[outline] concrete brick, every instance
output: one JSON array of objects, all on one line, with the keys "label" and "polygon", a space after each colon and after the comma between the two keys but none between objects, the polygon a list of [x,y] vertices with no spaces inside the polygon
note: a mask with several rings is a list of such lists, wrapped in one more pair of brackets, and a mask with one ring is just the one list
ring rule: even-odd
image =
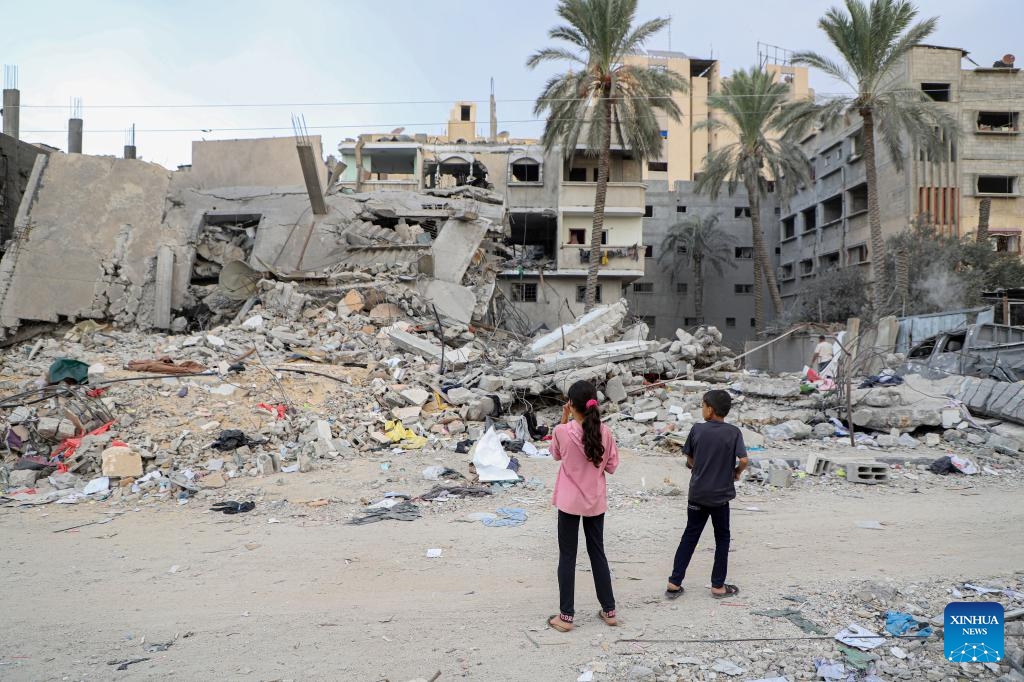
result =
[{"label": "concrete brick", "polygon": [[808,456],[804,467],[806,472],[810,475],[818,476],[823,475],[831,471],[833,467],[833,462],[826,458],[813,454]]},{"label": "concrete brick", "polygon": [[890,468],[888,464],[877,462],[853,462],[845,465],[846,477],[847,481],[853,483],[871,484],[888,483],[890,479]]}]

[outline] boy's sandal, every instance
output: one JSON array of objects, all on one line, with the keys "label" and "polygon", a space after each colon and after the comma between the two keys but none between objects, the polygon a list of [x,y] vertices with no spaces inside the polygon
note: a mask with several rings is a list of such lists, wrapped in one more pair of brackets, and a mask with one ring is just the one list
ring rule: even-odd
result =
[{"label": "boy's sandal", "polygon": [[739,593],[739,588],[735,585],[730,584],[726,584],[722,586],[725,588],[725,592],[720,594],[712,592],[712,597],[717,599],[721,599],[735,595]]},{"label": "boy's sandal", "polygon": [[598,613],[599,618],[601,618],[607,625],[612,626],[617,626],[618,624],[617,618],[613,611],[611,616],[603,610],[600,610]]},{"label": "boy's sandal", "polygon": [[672,600],[676,599],[682,595],[686,590],[681,586],[679,586],[678,589],[673,590],[671,589],[666,589],[665,594],[666,598]]},{"label": "boy's sandal", "polygon": [[546,624],[553,629],[563,632],[570,632],[573,628],[573,623],[564,621],[561,618],[559,614],[553,614],[547,619]]}]

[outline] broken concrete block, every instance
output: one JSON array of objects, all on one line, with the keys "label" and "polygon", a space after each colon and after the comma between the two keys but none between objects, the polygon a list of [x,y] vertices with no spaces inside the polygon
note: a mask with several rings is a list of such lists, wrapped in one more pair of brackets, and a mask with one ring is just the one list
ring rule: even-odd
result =
[{"label": "broken concrete block", "polygon": [[59,419],[48,417],[44,417],[39,419],[37,430],[40,436],[50,439],[61,440],[73,437],[76,431],[74,424],[70,421],[66,419]]},{"label": "broken concrete block", "polygon": [[219,471],[215,471],[203,476],[198,482],[201,489],[218,489],[226,486],[226,480],[223,474]]},{"label": "broken concrete block", "polygon": [[1017,439],[1010,437],[992,434],[986,442],[986,446],[990,448],[996,453],[1013,456],[1019,454],[1021,448],[1021,444]]},{"label": "broken concrete block", "polygon": [[799,440],[809,438],[812,434],[812,428],[803,422],[796,420],[790,420],[781,424],[768,426],[764,427],[763,433],[766,438],[773,440]]},{"label": "broken concrete block", "polygon": [[835,427],[829,423],[819,423],[814,426],[812,430],[813,436],[817,438],[824,438],[833,436],[835,433]]},{"label": "broken concrete block", "polygon": [[405,422],[416,420],[420,415],[422,410],[421,406],[415,405],[414,406],[398,407],[393,408],[391,412],[395,419]]},{"label": "broken concrete block", "polygon": [[489,223],[484,221],[472,221],[448,220],[441,227],[431,249],[434,267],[433,275],[435,279],[456,284],[460,284],[488,229]]},{"label": "broken concrete block", "polygon": [[505,385],[505,381],[502,377],[486,375],[480,378],[477,387],[481,390],[487,392],[494,392],[502,390]]},{"label": "broken concrete block", "polygon": [[471,390],[461,387],[455,387],[447,391],[446,395],[449,403],[456,406],[459,406],[467,404],[474,399],[475,396]]},{"label": "broken concrete block", "polygon": [[41,472],[37,470],[27,469],[10,471],[8,483],[11,488],[30,488],[34,486]]},{"label": "broken concrete block", "polygon": [[633,418],[635,422],[642,423],[647,423],[653,421],[657,418],[658,414],[656,411],[648,411],[646,412],[641,412],[634,414]]},{"label": "broken concrete block", "polygon": [[605,393],[609,400],[616,403],[623,403],[628,397],[628,395],[622,381],[621,377],[616,376],[608,380],[605,387]]},{"label": "broken concrete block", "polygon": [[483,421],[494,412],[496,406],[494,400],[489,397],[480,397],[466,407],[465,412],[465,419],[468,421],[474,421],[478,422]]},{"label": "broken concrete block", "polygon": [[746,395],[775,398],[794,398],[799,396],[799,383],[792,379],[777,379],[762,377],[745,377],[739,384],[738,388]]},{"label": "broken concrete block", "polygon": [[140,477],[143,473],[141,456],[129,447],[123,446],[113,446],[103,451],[101,455],[101,461],[102,475],[108,477]]},{"label": "broken concrete block", "polygon": [[578,342],[600,338],[599,344],[621,323],[628,311],[628,305],[624,299],[614,304],[595,308],[572,323],[565,325],[536,339],[530,346],[530,351],[536,355],[567,349]]},{"label": "broken concrete block", "polygon": [[363,297],[357,290],[351,290],[340,300],[337,307],[337,311],[340,316],[346,316],[360,312],[364,309],[365,302]]},{"label": "broken concrete block", "polygon": [[925,444],[930,447],[938,447],[941,443],[941,436],[936,433],[927,433],[925,436]]},{"label": "broken concrete block", "polygon": [[463,324],[468,324],[472,321],[474,310],[477,304],[477,297],[470,288],[437,279],[420,280],[417,286],[417,290],[425,301],[436,307],[439,315],[443,318]]},{"label": "broken concrete block", "polygon": [[376,321],[388,321],[397,319],[404,316],[404,311],[397,305],[390,303],[384,303],[374,307],[369,314],[370,318]]},{"label": "broken concrete block", "polygon": [[400,395],[407,400],[409,405],[421,406],[428,402],[433,397],[431,393],[421,388],[415,387],[401,391]]},{"label": "broken concrete block", "polygon": [[[395,328],[391,328],[386,331],[389,338],[396,347],[429,360],[440,362],[442,358],[442,347],[422,338]],[[446,367],[461,367],[479,358],[481,353],[476,348],[461,348],[457,349],[445,348],[443,352]]]},{"label": "broken concrete block", "polygon": [[506,376],[514,381],[518,380],[531,378],[537,374],[537,368],[534,363],[524,362],[511,362],[505,369]]}]

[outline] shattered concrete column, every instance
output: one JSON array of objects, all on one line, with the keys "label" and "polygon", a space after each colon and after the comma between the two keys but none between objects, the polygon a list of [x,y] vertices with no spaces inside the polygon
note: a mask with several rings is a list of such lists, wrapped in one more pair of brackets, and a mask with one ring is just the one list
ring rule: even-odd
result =
[{"label": "shattered concrete column", "polygon": [[70,118],[68,121],[68,154],[78,154],[82,153],[83,134],[83,119],[79,118]]},{"label": "shattered concrete column", "polygon": [[126,159],[137,159],[137,150],[135,145],[125,145],[123,157]]},{"label": "shattered concrete column", "polygon": [[155,300],[153,316],[153,326],[158,329],[170,329],[173,282],[173,276],[174,254],[171,248],[165,244],[158,248],[157,255],[156,271]]},{"label": "shattered concrete column", "polygon": [[325,200],[317,169],[317,160],[311,145],[299,144],[297,148],[304,179],[313,213],[317,215],[326,215],[328,211]]},{"label": "shattered concrete column", "polygon": [[17,139],[19,138],[20,124],[20,92],[17,88],[17,67],[12,65],[4,65],[4,86],[2,103],[3,117],[3,133]]}]

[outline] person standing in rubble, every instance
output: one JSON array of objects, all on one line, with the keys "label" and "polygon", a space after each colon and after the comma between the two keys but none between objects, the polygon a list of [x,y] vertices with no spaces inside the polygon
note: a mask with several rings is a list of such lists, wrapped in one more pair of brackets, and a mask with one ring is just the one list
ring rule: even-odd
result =
[{"label": "person standing in rubble", "polygon": [[687,458],[687,467],[692,470],[687,501],[687,523],[676,552],[665,595],[670,599],[676,599],[684,593],[683,581],[687,569],[708,520],[712,522],[715,541],[715,550],[711,581],[711,596],[720,599],[739,593],[739,587],[726,583],[729,547],[731,543],[729,502],[736,497],[735,485],[749,462],[741,431],[735,426],[724,421],[731,408],[731,396],[725,390],[711,390],[704,395],[702,405],[704,422],[693,426],[682,449]]},{"label": "person standing in rubble", "polygon": [[811,359],[811,366],[816,368],[819,373],[823,372],[832,360],[834,355],[833,344],[827,341],[825,336],[821,335],[819,338]]},{"label": "person standing in rubble", "polygon": [[610,430],[601,421],[596,388],[588,382],[579,380],[570,387],[561,422],[554,430],[550,451],[554,459],[561,462],[554,489],[552,502],[558,511],[557,527],[559,554],[557,574],[559,588],[560,612],[547,620],[549,627],[562,632],[573,630],[575,577],[579,527],[582,523],[597,595],[601,608],[598,615],[607,625],[616,626],[617,622],[611,575],[603,544],[604,518],[607,507],[606,474],[613,474],[619,463],[618,451]]}]

